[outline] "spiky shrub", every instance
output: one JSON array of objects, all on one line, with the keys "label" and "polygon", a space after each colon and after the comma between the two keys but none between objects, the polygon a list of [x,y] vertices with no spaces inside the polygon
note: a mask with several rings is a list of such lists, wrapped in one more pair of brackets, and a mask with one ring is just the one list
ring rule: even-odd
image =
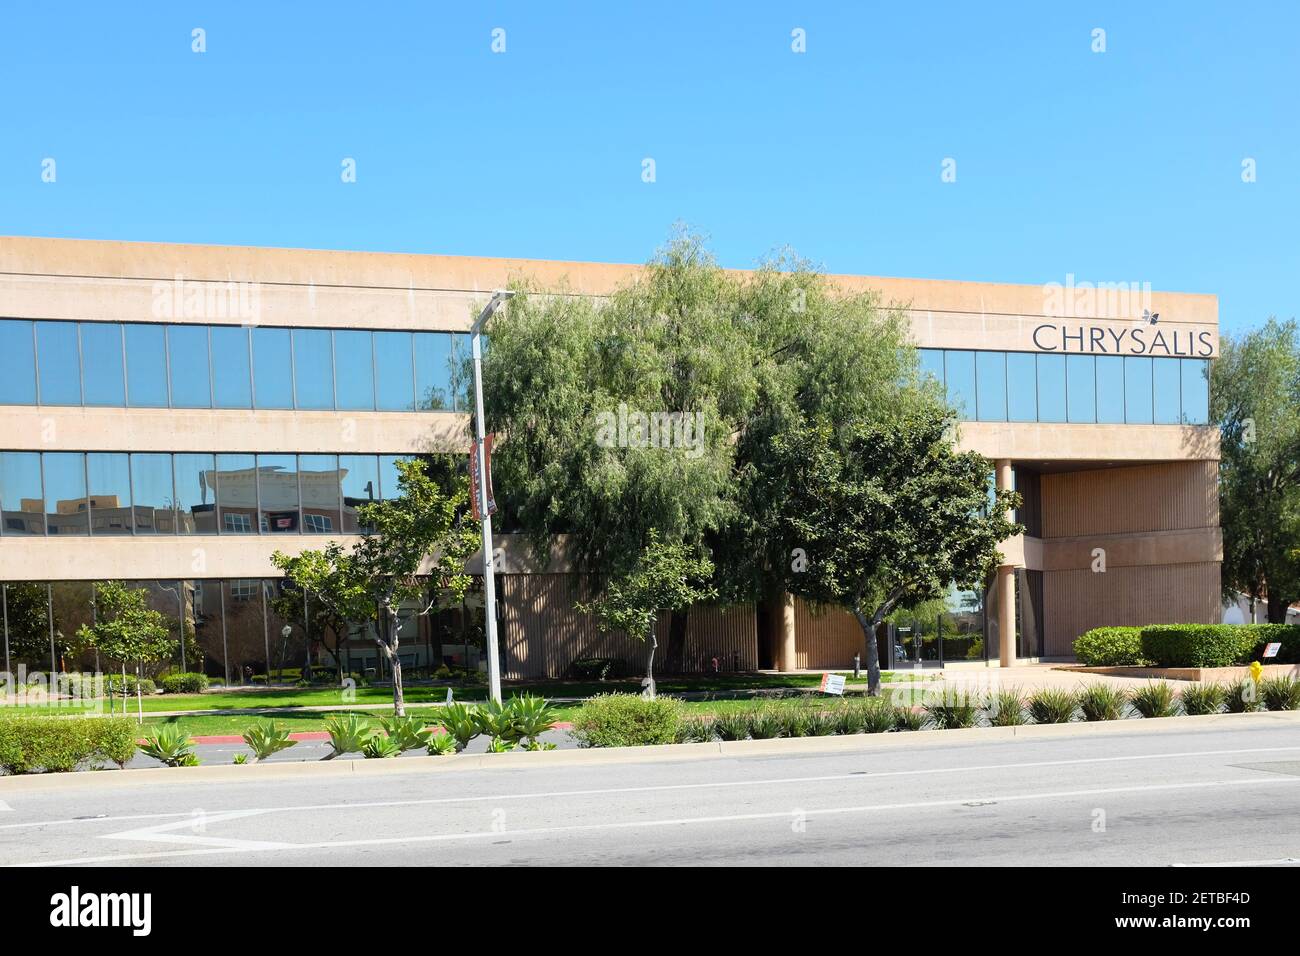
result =
[{"label": "spiky shrub", "polygon": [[1027,717],[1025,713],[1025,698],[1017,688],[1009,688],[996,691],[991,695],[988,708],[988,721],[993,726],[1018,726],[1027,723]]},{"label": "spiky shrub", "polygon": [[920,731],[925,725],[928,717],[924,711],[906,707],[894,707],[893,711],[894,725],[898,731]]},{"label": "spiky shrub", "polygon": [[1263,680],[1260,684],[1260,695],[1266,708],[1271,711],[1295,710],[1300,709],[1300,681],[1290,676],[1281,676]]},{"label": "spiky shrub", "polygon": [[177,725],[164,725],[153,734],[146,737],[144,745],[140,748],[143,753],[170,767],[196,766],[200,762],[194,751],[194,744],[190,735]]},{"label": "spiky shrub", "polygon": [[677,742],[682,743],[689,743],[710,742],[715,738],[716,732],[713,726],[714,722],[711,718],[703,717],[696,717],[683,720],[679,726]]},{"label": "spiky shrub", "polygon": [[785,714],[779,709],[772,705],[763,705],[749,713],[749,735],[756,740],[777,738],[783,736],[788,730],[789,723]]},{"label": "spiky shrub", "polygon": [[838,713],[825,710],[820,707],[809,708],[803,715],[801,726],[804,736],[825,736],[832,735],[838,732]]},{"label": "spiky shrub", "polygon": [[431,756],[442,756],[454,754],[458,751],[457,740],[447,733],[438,733],[429,735],[426,746],[426,751]]},{"label": "spiky shrub", "polygon": [[476,707],[475,716],[480,732],[495,740],[499,740],[510,744],[512,749],[523,737],[518,723],[517,714],[513,701],[503,702],[489,700]]},{"label": "spiky shrub", "polygon": [[925,712],[933,725],[939,729],[954,729],[967,728],[975,726],[982,708],[982,703],[978,696],[969,692],[955,689],[944,689],[938,699],[927,702],[924,706]]},{"label": "spiky shrub", "polygon": [[[899,720],[894,708],[884,701],[876,700],[866,700],[855,705],[855,709],[859,712],[861,728],[864,733],[884,733],[893,730],[898,724]],[[919,727],[907,729],[919,729]]]},{"label": "spiky shrub", "polygon": [[1252,678],[1244,678],[1226,684],[1224,702],[1226,710],[1230,713],[1241,713],[1257,711],[1260,707],[1260,687]]},{"label": "spiky shrub", "polygon": [[1078,705],[1078,698],[1074,692],[1058,688],[1042,688],[1031,695],[1028,701],[1028,709],[1035,723],[1040,724],[1066,723],[1072,721]]},{"label": "spiky shrub", "polygon": [[544,698],[534,695],[522,695],[511,699],[510,706],[513,711],[516,730],[527,743],[528,749],[539,749],[541,745],[539,739],[542,734],[550,729],[555,720],[555,710]]},{"label": "spiky shrub", "polygon": [[389,739],[403,752],[426,747],[431,731],[422,719],[414,716],[393,717],[381,718],[381,723]]},{"label": "spiky shrub", "polygon": [[1106,721],[1124,719],[1127,702],[1127,696],[1122,689],[1099,683],[1091,683],[1078,693],[1078,705],[1085,721],[1092,722]]},{"label": "spiky shrub", "polygon": [[720,741],[734,741],[747,739],[749,732],[749,715],[743,711],[737,710],[731,710],[718,715],[713,722],[713,728]]},{"label": "spiky shrub", "polygon": [[1181,691],[1179,697],[1183,711],[1188,715],[1202,715],[1217,714],[1223,708],[1227,691],[1223,684],[1216,683],[1191,683]]},{"label": "spiky shrub", "polygon": [[866,712],[864,701],[854,700],[845,700],[834,712],[835,732],[840,734],[849,735],[861,733],[865,730]]},{"label": "spiky shrub", "polygon": [[375,734],[364,743],[361,752],[366,759],[386,759],[398,757],[402,751],[398,744],[391,738],[383,734]]},{"label": "spiky shrub", "polygon": [[325,728],[330,737],[331,751],[324,759],[332,759],[343,754],[360,752],[373,732],[370,724],[353,711],[340,715],[333,715],[325,719]]},{"label": "spiky shrub", "polygon": [[679,726],[683,718],[681,702],[674,698],[661,696],[651,699],[631,694],[605,694],[587,699],[574,720],[573,733],[581,746],[592,747],[636,746],[670,744],[676,741]]},{"label": "spiky shrub", "polygon": [[261,761],[278,752],[294,746],[297,742],[290,739],[288,729],[272,721],[268,723],[256,723],[242,734],[245,743],[252,751],[256,760]]},{"label": "spiky shrub", "polygon": [[1130,702],[1135,710],[1144,718],[1172,717],[1177,711],[1175,695],[1171,686],[1165,681],[1152,682],[1131,692]]},{"label": "spiky shrub", "polygon": [[447,734],[455,740],[457,751],[463,751],[473,739],[480,734],[480,726],[475,708],[458,702],[445,705],[439,712],[438,720]]}]

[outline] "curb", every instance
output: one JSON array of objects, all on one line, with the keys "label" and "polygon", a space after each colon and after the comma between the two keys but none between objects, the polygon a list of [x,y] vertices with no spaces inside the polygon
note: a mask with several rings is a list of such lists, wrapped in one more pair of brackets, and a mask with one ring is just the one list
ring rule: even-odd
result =
[{"label": "curb", "polygon": [[418,756],[384,760],[353,759],[328,761],[262,763],[250,766],[224,765],[183,768],[152,768],[0,777],[0,794],[152,785],[210,784],[297,777],[381,776],[422,773],[438,774],[480,770],[526,769],[670,762],[707,759],[880,752],[919,747],[950,746],[1056,738],[1175,732],[1200,728],[1243,728],[1270,725],[1300,727],[1300,711],[1269,711],[1253,713],[1123,719],[1118,721],[959,729],[953,730],[699,743],[635,747],[461,755],[442,757]]}]

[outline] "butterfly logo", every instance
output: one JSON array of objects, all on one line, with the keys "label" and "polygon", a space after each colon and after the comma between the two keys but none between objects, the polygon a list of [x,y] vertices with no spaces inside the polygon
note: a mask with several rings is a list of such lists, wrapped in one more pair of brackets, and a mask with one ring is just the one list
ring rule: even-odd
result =
[{"label": "butterfly logo", "polygon": [[1155,325],[1159,319],[1159,313],[1154,313],[1149,310],[1144,309],[1142,317],[1143,324]]}]

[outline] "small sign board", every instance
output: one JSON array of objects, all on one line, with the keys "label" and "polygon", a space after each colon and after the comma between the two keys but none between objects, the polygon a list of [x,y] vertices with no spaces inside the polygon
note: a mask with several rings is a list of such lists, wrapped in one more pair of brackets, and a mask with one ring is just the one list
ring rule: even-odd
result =
[{"label": "small sign board", "polygon": [[1264,659],[1275,658],[1278,654],[1281,647],[1281,642],[1273,642],[1267,644],[1262,655]]},{"label": "small sign board", "polygon": [[843,696],[845,685],[845,676],[841,674],[824,673],[819,688],[822,693]]}]

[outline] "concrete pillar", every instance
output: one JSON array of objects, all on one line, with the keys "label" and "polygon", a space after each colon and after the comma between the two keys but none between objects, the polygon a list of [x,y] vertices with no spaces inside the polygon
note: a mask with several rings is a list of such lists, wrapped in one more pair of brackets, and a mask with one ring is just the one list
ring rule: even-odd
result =
[{"label": "concrete pillar", "polygon": [[778,670],[783,671],[791,671],[797,668],[797,657],[794,596],[786,591],[782,597],[778,627]]},{"label": "concrete pillar", "polygon": [[[1010,565],[1002,565],[997,569],[996,594],[998,609],[998,621],[1000,656],[1001,667],[1013,667],[1016,662],[1015,629],[1015,590],[1014,567]],[[1010,459],[997,459],[996,464],[996,486],[998,490],[1013,490],[1013,477]]]}]

